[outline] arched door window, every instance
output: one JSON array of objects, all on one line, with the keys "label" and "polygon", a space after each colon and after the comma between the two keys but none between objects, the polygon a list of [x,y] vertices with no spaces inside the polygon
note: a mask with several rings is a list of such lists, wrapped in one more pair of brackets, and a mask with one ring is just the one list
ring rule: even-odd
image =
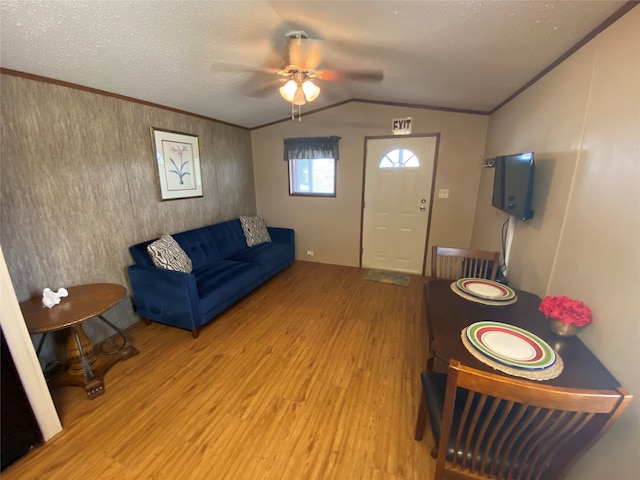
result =
[{"label": "arched door window", "polygon": [[386,153],[382,158],[378,167],[382,169],[391,168],[419,167],[420,163],[418,157],[410,150],[403,148],[396,148]]}]

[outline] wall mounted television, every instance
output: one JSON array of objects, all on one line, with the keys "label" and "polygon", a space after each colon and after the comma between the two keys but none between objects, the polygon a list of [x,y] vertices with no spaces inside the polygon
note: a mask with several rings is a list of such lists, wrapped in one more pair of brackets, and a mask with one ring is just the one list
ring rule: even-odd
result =
[{"label": "wall mounted television", "polygon": [[501,156],[494,158],[494,166],[495,170],[492,200],[492,206],[521,220],[530,220],[533,216],[532,202],[534,178],[534,152],[525,152],[518,154]]}]

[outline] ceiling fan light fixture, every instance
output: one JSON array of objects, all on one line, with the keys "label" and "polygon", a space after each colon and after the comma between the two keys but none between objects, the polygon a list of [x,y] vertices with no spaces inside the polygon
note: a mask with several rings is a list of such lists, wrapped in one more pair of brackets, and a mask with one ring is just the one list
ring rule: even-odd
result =
[{"label": "ceiling fan light fixture", "polygon": [[320,88],[313,83],[309,79],[302,84],[302,90],[307,101],[311,102],[317,98],[320,92]]},{"label": "ceiling fan light fixture", "polygon": [[307,101],[305,95],[300,85],[299,85],[294,95],[293,104],[298,106],[303,105],[308,102]]},{"label": "ceiling fan light fixture", "polygon": [[293,102],[296,93],[298,89],[297,83],[293,80],[288,80],[279,90],[281,95],[285,100],[289,102]]}]

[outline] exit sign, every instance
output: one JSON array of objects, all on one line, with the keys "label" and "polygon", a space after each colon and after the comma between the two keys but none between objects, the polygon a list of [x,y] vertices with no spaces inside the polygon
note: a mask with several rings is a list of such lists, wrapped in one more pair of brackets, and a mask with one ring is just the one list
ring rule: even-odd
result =
[{"label": "exit sign", "polygon": [[392,131],[394,135],[406,134],[410,134],[412,129],[412,117],[407,117],[402,119],[393,119],[392,124]]}]

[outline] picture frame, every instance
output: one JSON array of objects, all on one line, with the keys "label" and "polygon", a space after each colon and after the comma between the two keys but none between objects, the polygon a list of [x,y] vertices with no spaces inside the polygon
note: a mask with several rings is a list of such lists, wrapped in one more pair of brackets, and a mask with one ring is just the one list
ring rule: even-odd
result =
[{"label": "picture frame", "polygon": [[159,177],[161,196],[162,200],[187,198],[203,196],[198,136],[179,132],[151,127],[152,144]]}]

